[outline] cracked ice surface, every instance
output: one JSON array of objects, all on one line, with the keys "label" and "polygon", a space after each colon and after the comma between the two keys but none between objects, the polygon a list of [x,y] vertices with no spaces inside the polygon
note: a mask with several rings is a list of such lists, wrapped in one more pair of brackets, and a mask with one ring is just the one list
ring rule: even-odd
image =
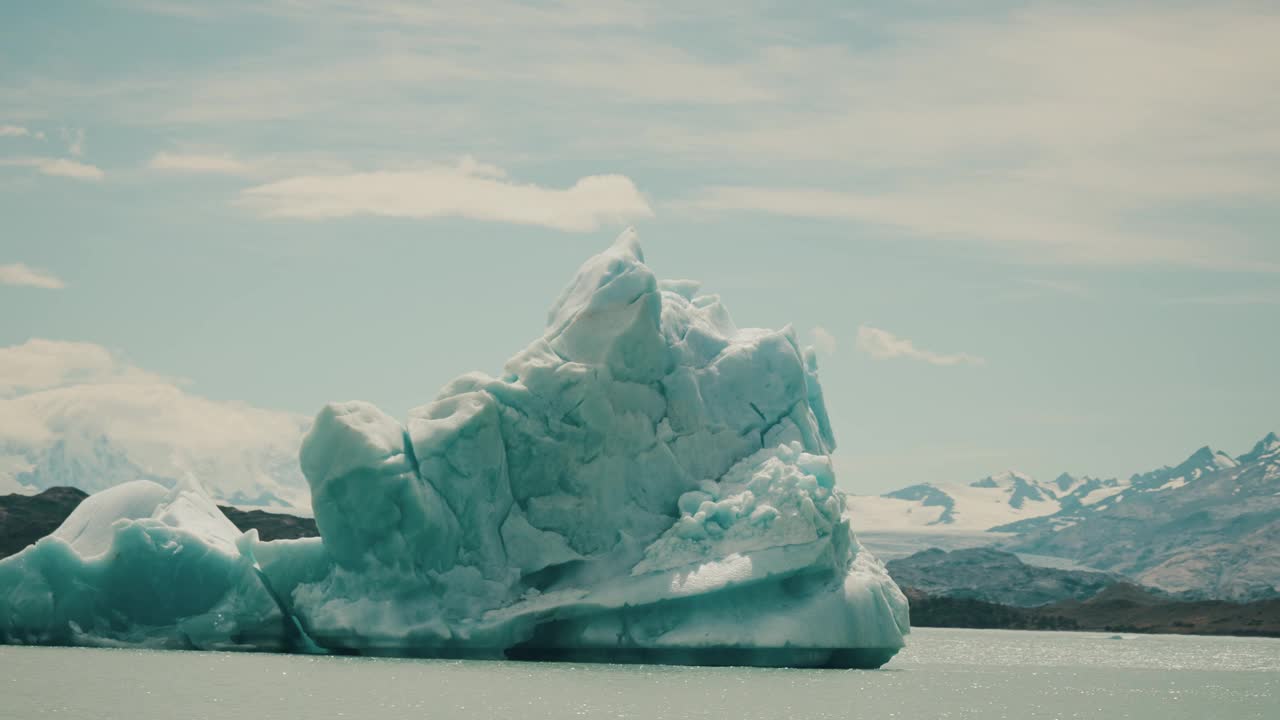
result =
[{"label": "cracked ice surface", "polygon": [[[647,265],[631,231],[586,263],[550,310],[546,332],[507,363],[499,377],[470,373],[448,383],[434,401],[411,411],[404,425],[363,401],[332,404],[321,411],[300,452],[321,539],[264,543],[195,513],[166,512],[177,500],[149,496],[151,514],[126,506],[94,509],[98,525],[141,513],[238,571],[221,570],[194,616],[230,617],[221,633],[178,631],[189,615],[152,616],[147,637],[179,637],[198,646],[276,643],[346,652],[413,655],[792,665],[878,666],[899,649],[908,630],[906,600],[878,561],[860,546],[841,514],[844,497],[835,489],[829,454],[834,446],[811,351],[800,349],[792,330],[737,329],[716,295],[700,295],[693,281],[658,282]],[[56,581],[33,590],[31,565],[42,553],[80,559],[51,570],[52,577],[92,571],[93,559],[60,541],[75,515],[53,537],[0,564],[0,630],[10,640],[43,641],[23,609],[60,596]],[[77,642],[93,637],[131,642],[137,626],[106,622],[113,599],[91,592],[94,610],[77,617]],[[164,555],[145,559],[163,573],[176,560]],[[264,641],[260,628],[278,625],[278,637]],[[40,616],[46,629],[64,619]]]}]

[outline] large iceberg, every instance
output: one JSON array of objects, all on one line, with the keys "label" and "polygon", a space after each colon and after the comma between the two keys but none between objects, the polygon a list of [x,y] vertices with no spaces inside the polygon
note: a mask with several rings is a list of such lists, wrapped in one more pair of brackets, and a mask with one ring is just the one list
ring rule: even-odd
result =
[{"label": "large iceberg", "polygon": [[843,515],[844,496],[836,489],[829,454],[834,446],[811,351],[800,348],[792,330],[737,329],[716,295],[702,295],[693,281],[659,282],[646,264],[633,231],[627,231],[605,252],[588,260],[552,307],[544,335],[508,361],[499,378],[473,372],[454,380],[403,424],[366,402],[335,403],[323,408],[302,445],[299,461],[310,487],[320,539],[268,542],[237,532],[191,484],[172,491],[140,481],[90,497],[55,534],[0,564],[0,639],[9,642],[114,643],[305,650],[415,656],[849,667],[879,667],[901,648],[909,626],[906,600],[879,562],[859,544]]}]

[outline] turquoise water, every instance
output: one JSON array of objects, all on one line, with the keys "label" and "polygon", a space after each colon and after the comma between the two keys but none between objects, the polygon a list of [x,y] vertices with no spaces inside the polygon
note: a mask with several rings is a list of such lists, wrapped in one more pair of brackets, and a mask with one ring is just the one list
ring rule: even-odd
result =
[{"label": "turquoise water", "polygon": [[816,671],[407,660],[124,650],[0,647],[0,718],[186,719],[385,718],[689,718],[1180,718],[1280,718],[1280,640],[1162,636],[1111,636],[1107,634],[918,629],[910,637],[911,646],[879,671]]}]

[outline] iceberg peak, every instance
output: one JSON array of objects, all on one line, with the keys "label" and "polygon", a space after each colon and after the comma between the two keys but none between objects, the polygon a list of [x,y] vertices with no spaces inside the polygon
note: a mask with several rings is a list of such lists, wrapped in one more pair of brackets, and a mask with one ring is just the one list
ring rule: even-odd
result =
[{"label": "iceberg peak", "polygon": [[644,262],[645,258],[640,243],[638,231],[633,226],[629,226],[620,233],[612,243],[612,247],[623,250],[630,253],[640,262]]}]

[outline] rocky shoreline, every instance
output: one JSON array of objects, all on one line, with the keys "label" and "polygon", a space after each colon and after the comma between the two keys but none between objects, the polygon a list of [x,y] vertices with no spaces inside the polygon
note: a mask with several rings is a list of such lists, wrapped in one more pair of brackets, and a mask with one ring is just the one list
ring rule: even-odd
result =
[{"label": "rocky shoreline", "polygon": [[1117,583],[1086,601],[1070,600],[1032,608],[1011,606],[969,598],[929,596],[914,588],[902,588],[910,601],[912,627],[1038,630],[1096,631],[1101,632],[1280,637],[1280,599],[1238,603],[1217,600],[1185,601],[1163,598],[1135,585]]}]

